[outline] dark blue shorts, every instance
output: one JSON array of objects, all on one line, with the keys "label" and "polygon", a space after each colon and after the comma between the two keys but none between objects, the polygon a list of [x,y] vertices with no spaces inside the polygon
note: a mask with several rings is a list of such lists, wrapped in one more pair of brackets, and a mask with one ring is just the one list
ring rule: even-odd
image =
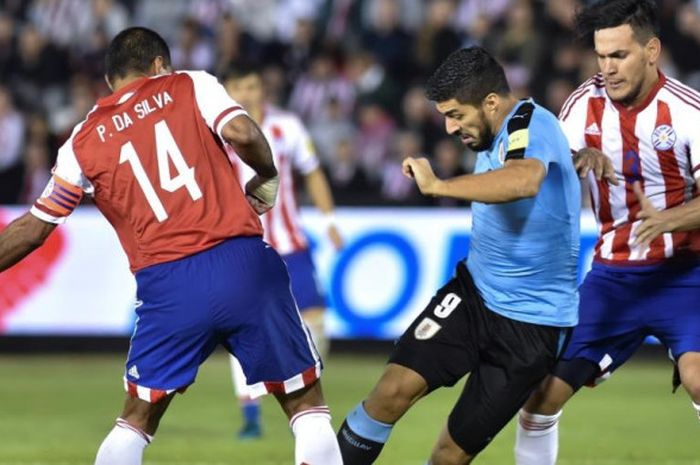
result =
[{"label": "dark blue shorts", "polygon": [[239,237],[227,241],[201,253],[175,261],[151,266],[136,273],[137,297],[142,304],[136,309],[137,318],[126,366],[126,388],[131,395],[153,402],[174,391],[181,390],[194,382],[199,367],[220,343],[240,361],[254,397],[270,392],[292,392],[314,382],[320,375],[321,364],[292,296],[286,267],[276,251],[257,237]]},{"label": "dark blue shorts", "polygon": [[662,265],[630,269],[608,266],[595,263],[580,287],[580,307],[579,324],[574,328],[571,339],[562,359],[584,358],[598,365],[602,376],[606,376],[627,361],[648,336],[655,336],[665,345],[676,361],[684,352],[700,350],[700,266],[696,263],[669,263]]},{"label": "dark blue shorts", "polygon": [[326,308],[326,302],[319,288],[316,272],[310,252],[307,248],[306,249],[281,256],[287,266],[291,281],[293,295],[301,312],[313,308]]}]

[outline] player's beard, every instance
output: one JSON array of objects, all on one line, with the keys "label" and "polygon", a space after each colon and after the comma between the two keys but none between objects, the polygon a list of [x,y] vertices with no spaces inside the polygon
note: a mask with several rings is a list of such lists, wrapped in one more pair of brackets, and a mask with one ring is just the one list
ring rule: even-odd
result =
[{"label": "player's beard", "polygon": [[637,83],[633,85],[628,93],[621,98],[617,99],[613,99],[608,92],[608,96],[614,101],[624,107],[629,107],[636,102],[639,98],[641,94],[644,82],[641,78]]},{"label": "player's beard", "polygon": [[486,120],[485,114],[482,109],[479,109],[479,116],[481,124],[481,127],[478,134],[476,139],[473,143],[467,144],[470,149],[477,152],[487,150],[493,145],[494,135],[490,129]]}]

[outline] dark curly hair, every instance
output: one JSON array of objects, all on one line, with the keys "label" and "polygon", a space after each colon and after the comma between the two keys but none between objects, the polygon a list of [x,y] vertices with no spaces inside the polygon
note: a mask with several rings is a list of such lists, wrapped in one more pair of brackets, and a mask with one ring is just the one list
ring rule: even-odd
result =
[{"label": "dark curly hair", "polygon": [[595,31],[602,29],[613,28],[627,24],[632,28],[635,38],[640,44],[645,45],[651,38],[659,36],[659,28],[656,2],[652,0],[604,0],[591,4],[577,12],[575,19],[576,29],[581,39],[591,42]]},{"label": "dark curly hair", "polygon": [[426,96],[431,100],[437,102],[443,102],[453,98],[463,104],[478,105],[484,100],[486,96],[492,93],[503,95],[510,93],[510,89],[502,66],[484,49],[480,47],[470,47],[455,51],[449,55],[429,79],[426,86]]}]

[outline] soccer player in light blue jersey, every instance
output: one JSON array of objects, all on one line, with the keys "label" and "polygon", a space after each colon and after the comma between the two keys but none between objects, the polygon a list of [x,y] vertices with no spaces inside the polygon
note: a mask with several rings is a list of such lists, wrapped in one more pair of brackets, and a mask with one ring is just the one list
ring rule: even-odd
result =
[{"label": "soccer player in light blue jersey", "polygon": [[452,386],[467,373],[471,374],[433,450],[429,463],[433,465],[468,465],[517,412],[532,391],[555,365],[572,326],[578,322],[577,264],[579,243],[580,188],[567,141],[555,116],[531,100],[517,100],[511,93],[502,68],[483,48],[474,47],[453,52],[429,80],[426,93],[445,117],[446,132],[460,137],[463,143],[478,152],[475,174],[444,180],[435,177],[427,159],[405,159],[403,172],[414,179],[423,194],[470,200],[473,207],[472,237],[469,256],[458,264],[454,278],[443,286],[399,340],[382,377],[368,397],[348,415],[338,434],[344,465],[366,465],[375,462],[394,425],[416,401],[439,387]]}]

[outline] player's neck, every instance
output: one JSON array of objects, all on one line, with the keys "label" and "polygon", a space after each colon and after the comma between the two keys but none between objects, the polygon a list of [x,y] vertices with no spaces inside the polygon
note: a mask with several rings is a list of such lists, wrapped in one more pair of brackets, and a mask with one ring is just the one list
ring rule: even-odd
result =
[{"label": "player's neck", "polygon": [[502,126],[506,117],[513,109],[518,102],[518,99],[511,95],[505,97],[501,97],[500,104],[493,119],[492,128],[491,128],[494,135],[499,133]]},{"label": "player's neck", "polygon": [[130,74],[122,78],[115,78],[112,84],[112,92],[117,92],[121,89],[129,85],[134,82],[147,76],[143,74]]},{"label": "player's neck", "polygon": [[261,124],[264,117],[264,108],[261,106],[254,106],[256,107],[252,107],[246,108],[246,110],[252,119],[259,125]]}]

